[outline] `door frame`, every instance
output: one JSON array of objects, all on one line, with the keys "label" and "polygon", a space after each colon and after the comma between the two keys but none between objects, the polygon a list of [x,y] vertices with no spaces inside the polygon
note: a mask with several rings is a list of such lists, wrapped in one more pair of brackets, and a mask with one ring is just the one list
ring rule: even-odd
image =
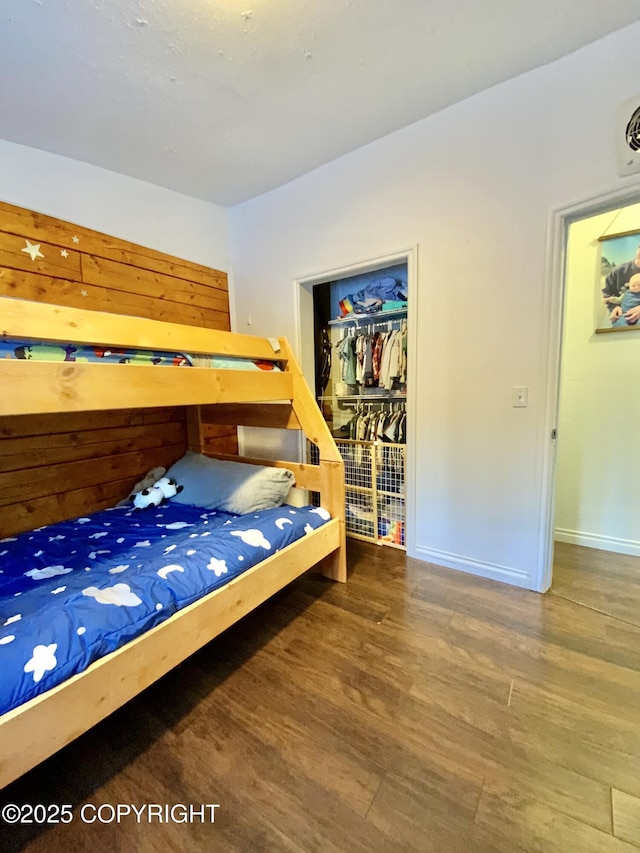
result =
[{"label": "door frame", "polygon": [[[313,362],[313,319],[312,288],[317,285],[352,276],[383,269],[406,262],[407,268],[408,308],[407,313],[408,346],[407,361],[407,421],[405,479],[405,543],[408,556],[415,556],[415,541],[416,487],[414,457],[416,438],[416,430],[417,346],[418,286],[418,244],[383,255],[350,263],[312,274],[297,276],[293,283],[296,325],[296,353],[307,382],[313,388],[315,384],[315,376],[311,366]],[[304,444],[301,440],[300,459],[304,458]]]},{"label": "door frame", "polygon": [[566,294],[565,276],[568,227],[572,222],[632,204],[640,202],[640,179],[622,188],[598,194],[552,210],[550,214],[547,232],[547,264],[543,301],[544,311],[543,352],[547,353],[545,374],[541,379],[545,382],[546,392],[543,423],[544,429],[540,437],[538,458],[543,460],[540,517],[539,522],[540,528],[538,566],[534,588],[541,593],[547,591],[551,585],[553,568],[554,531],[556,480],[556,434],[558,420],[564,310]]}]

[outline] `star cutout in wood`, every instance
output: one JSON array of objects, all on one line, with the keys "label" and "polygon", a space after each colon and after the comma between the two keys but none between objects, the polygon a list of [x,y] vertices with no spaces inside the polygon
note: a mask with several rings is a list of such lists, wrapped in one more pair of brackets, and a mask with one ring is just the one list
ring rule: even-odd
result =
[{"label": "star cutout in wood", "polygon": [[40,244],[33,244],[28,240],[25,239],[26,245],[21,251],[26,253],[30,255],[32,261],[35,261],[36,258],[44,258],[44,255],[40,251]]},{"label": "star cutout in wood", "polygon": [[72,238],[72,242],[75,244],[78,244],[80,241],[78,237],[77,236],[73,236]]},{"label": "star cutout in wood", "polygon": [[61,256],[65,258],[67,258],[69,255],[68,251],[65,249],[64,249],[60,251]]},{"label": "star cutout in wood", "polygon": [[81,296],[86,297],[88,296],[87,290],[83,289],[80,291]]}]

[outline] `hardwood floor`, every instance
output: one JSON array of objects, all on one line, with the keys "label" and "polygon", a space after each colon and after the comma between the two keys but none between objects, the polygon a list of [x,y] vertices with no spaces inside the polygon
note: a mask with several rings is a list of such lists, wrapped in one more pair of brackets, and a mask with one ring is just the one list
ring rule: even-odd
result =
[{"label": "hardwood floor", "polygon": [[[481,851],[553,851],[582,853],[639,850],[640,836],[640,627],[580,603],[585,580],[579,576],[577,601],[571,601],[571,581],[561,566],[553,593],[542,596],[404,558],[403,552],[351,541],[349,584],[339,586],[312,574],[303,577],[90,732],[2,792],[3,803],[72,803],[74,821],[49,827],[0,825],[1,851],[282,851],[385,851]],[[214,822],[170,823],[123,816],[120,822],[81,822],[81,806],[118,805],[219,803]],[[571,571],[579,575],[579,560],[591,561],[594,555],[573,554]]]},{"label": "hardwood floor", "polygon": [[625,555],[558,542],[554,549],[554,570],[553,593],[580,603],[588,607],[615,617],[620,620],[640,626],[640,557]]}]

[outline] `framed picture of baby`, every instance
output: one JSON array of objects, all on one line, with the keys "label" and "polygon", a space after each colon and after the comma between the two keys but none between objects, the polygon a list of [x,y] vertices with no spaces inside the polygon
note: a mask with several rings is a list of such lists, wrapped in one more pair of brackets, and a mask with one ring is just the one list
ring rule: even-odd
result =
[{"label": "framed picture of baby", "polygon": [[601,251],[598,301],[599,305],[596,332],[615,331],[627,331],[640,328],[640,231],[600,238]]}]

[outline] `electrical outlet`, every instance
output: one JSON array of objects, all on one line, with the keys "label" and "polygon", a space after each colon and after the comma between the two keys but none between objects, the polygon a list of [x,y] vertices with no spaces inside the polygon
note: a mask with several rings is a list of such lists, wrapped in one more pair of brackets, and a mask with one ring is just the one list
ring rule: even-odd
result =
[{"label": "electrical outlet", "polygon": [[512,396],[512,407],[527,407],[528,403],[528,386],[514,386]]}]

